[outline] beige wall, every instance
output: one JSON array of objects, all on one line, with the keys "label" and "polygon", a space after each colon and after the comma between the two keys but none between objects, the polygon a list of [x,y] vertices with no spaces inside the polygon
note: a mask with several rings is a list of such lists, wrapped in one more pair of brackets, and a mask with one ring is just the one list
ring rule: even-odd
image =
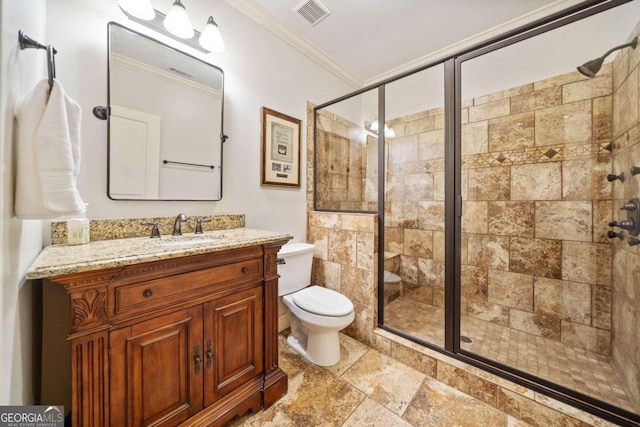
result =
[{"label": "beige wall", "polygon": [[[305,117],[307,100],[322,101],[356,89],[229,4],[234,2],[203,0],[189,0],[187,10],[194,25],[203,25],[211,13],[216,15],[216,20],[223,30],[227,51],[221,55],[203,54],[161,34],[128,20],[115,1],[95,0],[52,0],[47,2],[47,37],[60,50],[57,73],[67,92],[83,108],[82,127],[82,162],[78,179],[78,187],[84,201],[89,203],[87,215],[90,219],[112,219],[174,216],[181,212],[189,217],[236,212],[245,214],[247,227],[291,233],[296,241],[304,240],[306,231],[305,182],[297,189],[260,185],[260,157],[261,107],[267,107],[295,118]],[[107,25],[109,21],[117,22],[222,68],[225,74],[224,132],[230,137],[224,147],[223,198],[217,202],[195,202],[113,201],[106,196],[107,138],[105,122],[96,119],[91,113],[93,107],[107,101]],[[153,1],[157,9],[166,11],[171,2],[163,0]],[[8,0],[9,3],[31,4],[31,0]]]},{"label": "beige wall", "polygon": [[[617,220],[626,219],[626,212],[620,210],[621,206],[630,199],[640,197],[640,175],[631,176],[630,172],[631,166],[640,166],[640,123],[639,119],[640,57],[640,48],[622,50],[613,63],[613,171],[616,175],[624,171],[626,178],[623,183],[616,181],[613,187],[613,212]],[[640,253],[639,246],[629,246],[626,239],[622,241],[615,239],[613,244],[612,299],[613,357],[615,364],[620,370],[629,390],[635,399],[640,399]],[[640,33],[638,26],[629,39]]]}]

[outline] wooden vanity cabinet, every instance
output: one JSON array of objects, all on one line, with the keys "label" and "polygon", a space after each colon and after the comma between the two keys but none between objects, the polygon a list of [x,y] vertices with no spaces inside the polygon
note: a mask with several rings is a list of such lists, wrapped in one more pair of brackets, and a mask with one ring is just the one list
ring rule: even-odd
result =
[{"label": "wooden vanity cabinet", "polygon": [[194,359],[200,356],[202,337],[202,319],[200,306],[182,310],[114,331],[109,334],[110,370],[110,425],[133,426],[151,425],[162,426],[174,426],[194,415],[202,409],[203,393],[201,366],[194,364]]},{"label": "wooden vanity cabinet", "polygon": [[245,291],[212,301],[204,305],[204,332],[205,339],[203,349],[206,361],[205,366],[205,382],[204,405],[208,406],[229,393],[250,379],[255,377],[263,371],[262,350],[263,346],[262,321],[262,288],[258,286]]},{"label": "wooden vanity cabinet", "polygon": [[49,280],[65,286],[71,302],[71,330],[68,339],[71,343],[72,383],[72,418],[74,426],[219,426],[236,415],[269,406],[287,392],[287,376],[277,366],[277,252],[284,241],[275,243],[134,265],[112,269],[56,277]]}]

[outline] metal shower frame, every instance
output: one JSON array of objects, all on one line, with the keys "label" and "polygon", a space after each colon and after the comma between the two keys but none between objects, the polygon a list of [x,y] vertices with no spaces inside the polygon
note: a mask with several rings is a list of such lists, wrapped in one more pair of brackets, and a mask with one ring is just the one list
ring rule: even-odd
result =
[{"label": "metal shower frame", "polygon": [[[461,290],[460,274],[461,214],[462,199],[461,194],[461,176],[456,172],[462,169],[461,142],[461,117],[456,113],[461,107],[461,66],[463,62],[624,4],[633,0],[590,0],[573,6],[452,54],[319,105],[314,108],[314,152],[317,153],[317,111],[372,90],[378,89],[378,121],[385,124],[385,85],[438,65],[444,64],[445,154],[445,304],[444,348],[400,331],[384,324],[384,268],[378,268],[377,276],[378,288],[378,328],[388,331],[414,342],[519,384],[612,422],[625,426],[637,426],[640,422],[640,415],[594,398],[571,389],[465,350],[460,348],[460,322],[461,310],[459,297]],[[347,213],[370,213],[378,215],[378,266],[384,265],[385,183],[385,132],[378,132],[378,211],[322,209],[318,207],[317,192],[314,191],[313,206],[315,211]],[[314,189],[317,189],[317,156],[314,154],[313,165]]]}]

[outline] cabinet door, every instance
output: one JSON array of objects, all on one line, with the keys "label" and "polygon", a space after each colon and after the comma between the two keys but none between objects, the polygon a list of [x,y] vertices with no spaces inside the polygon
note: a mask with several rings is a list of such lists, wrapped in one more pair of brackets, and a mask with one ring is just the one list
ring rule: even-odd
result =
[{"label": "cabinet door", "polygon": [[111,364],[110,379],[111,424],[119,426],[174,426],[202,409],[202,307],[198,306],[162,316],[111,332],[110,337]]},{"label": "cabinet door", "polygon": [[207,406],[245,382],[263,371],[263,360],[262,287],[260,286],[209,302],[204,305],[204,332],[205,358],[204,405]]}]

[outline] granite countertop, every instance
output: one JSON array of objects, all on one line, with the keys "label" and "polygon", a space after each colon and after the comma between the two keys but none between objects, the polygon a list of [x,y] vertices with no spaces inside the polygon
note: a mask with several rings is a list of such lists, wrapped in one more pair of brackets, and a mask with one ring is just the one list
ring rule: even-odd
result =
[{"label": "granite countertop", "polygon": [[285,240],[289,240],[293,237],[288,234],[245,228],[236,228],[206,232],[198,235],[186,234],[182,236],[163,236],[159,239],[152,239],[147,237],[96,241],[82,245],[54,245],[46,247],[36,259],[27,272],[26,279],[39,279],[69,274],[103,269],[206,253],[270,243]]}]

